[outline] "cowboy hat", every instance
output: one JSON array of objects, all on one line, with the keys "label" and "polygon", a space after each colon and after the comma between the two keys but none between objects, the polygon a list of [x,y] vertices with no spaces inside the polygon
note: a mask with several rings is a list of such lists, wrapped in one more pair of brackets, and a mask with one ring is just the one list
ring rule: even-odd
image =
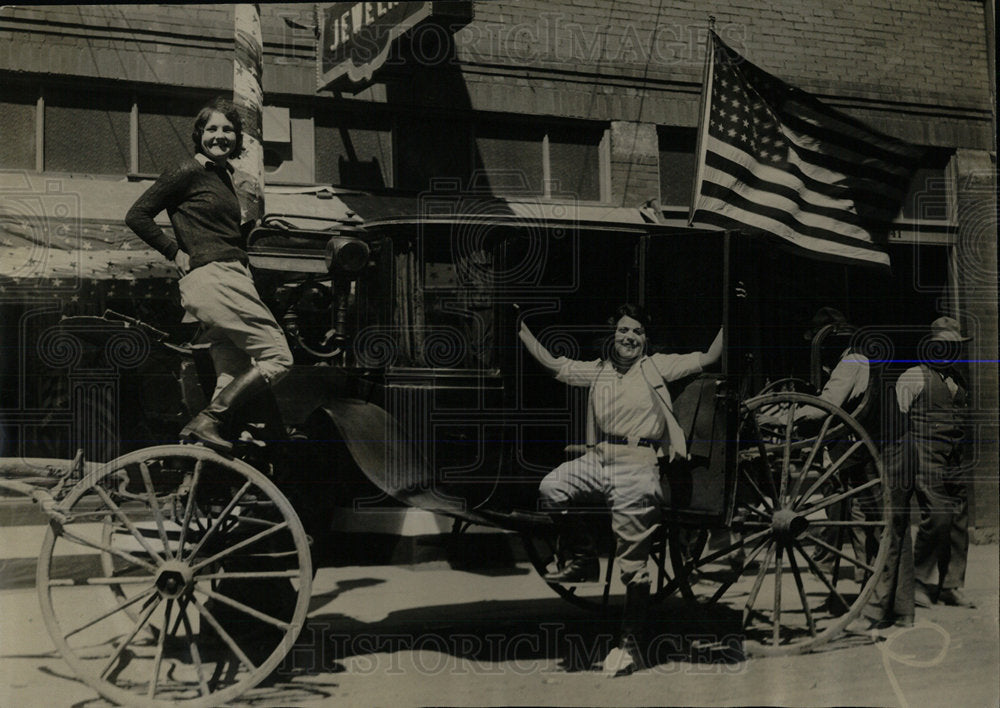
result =
[{"label": "cowboy hat", "polygon": [[805,340],[811,341],[817,332],[825,326],[833,324],[840,325],[848,325],[846,317],[838,310],[832,307],[821,307],[815,314],[811,321],[811,326],[809,330],[805,332],[803,336]]},{"label": "cowboy hat", "polygon": [[937,341],[966,342],[973,338],[962,335],[958,321],[950,317],[944,316],[936,319],[930,324],[930,341]]}]

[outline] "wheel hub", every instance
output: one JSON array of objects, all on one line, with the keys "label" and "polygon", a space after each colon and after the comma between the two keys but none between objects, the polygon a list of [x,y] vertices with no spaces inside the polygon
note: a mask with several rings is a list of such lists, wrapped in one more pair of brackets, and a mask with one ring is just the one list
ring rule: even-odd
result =
[{"label": "wheel hub", "polygon": [[775,536],[783,540],[791,540],[801,535],[808,528],[809,524],[808,520],[803,516],[788,509],[780,509],[775,512],[772,521],[772,529]]},{"label": "wheel hub", "polygon": [[167,561],[160,567],[155,583],[161,596],[168,599],[176,599],[184,592],[189,585],[193,577],[191,569],[186,563],[175,561]]}]

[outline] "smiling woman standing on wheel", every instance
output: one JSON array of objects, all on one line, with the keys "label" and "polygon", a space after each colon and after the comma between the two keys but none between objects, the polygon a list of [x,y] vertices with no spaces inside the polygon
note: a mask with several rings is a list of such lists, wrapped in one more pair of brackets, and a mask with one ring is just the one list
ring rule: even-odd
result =
[{"label": "smiling woman standing on wheel", "polygon": [[[192,136],[196,154],[163,173],[126,213],[126,223],[140,238],[174,262],[180,275],[179,288],[186,319],[202,323],[201,341],[209,342],[217,380],[212,402],[181,430],[181,439],[196,442],[227,453],[233,445],[222,436],[235,411],[274,384],[292,365],[292,356],[283,333],[253,284],[241,223],[241,211],[232,178],[233,169],[228,160],[243,153],[242,123],[233,103],[220,97],[201,110],[195,120]],[[177,240],[167,235],[153,220],[166,209]]]},{"label": "smiling woman standing on wheel", "polygon": [[607,360],[580,361],[550,355],[522,321],[519,336],[532,356],[559,380],[569,385],[590,387],[586,454],[559,466],[541,481],[539,491],[542,507],[553,514],[562,547],[561,569],[544,577],[548,582],[573,584],[598,580],[599,568],[595,550],[569,508],[592,501],[609,507],[622,581],[627,589],[621,642],[604,661],[604,671],[612,676],[626,674],[643,665],[640,643],[649,601],[650,577],[646,567],[652,540],[660,524],[662,498],[659,459],[687,458],[685,435],[673,414],[671,397],[664,384],[695,374],[719,360],[723,344],[721,329],[706,352],[646,355],[649,319],[641,307],[628,304],[619,307],[610,323],[614,326],[613,345]]}]

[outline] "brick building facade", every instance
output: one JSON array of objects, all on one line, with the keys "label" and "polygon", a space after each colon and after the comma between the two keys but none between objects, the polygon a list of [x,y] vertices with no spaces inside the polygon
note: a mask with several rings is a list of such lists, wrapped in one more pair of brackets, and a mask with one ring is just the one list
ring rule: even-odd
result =
[{"label": "brick building facade", "polygon": [[[973,518],[979,527],[997,527],[997,308],[993,33],[992,4],[967,0],[904,4],[883,0],[855,0],[833,6],[822,2],[614,2],[472,2],[472,19],[452,32],[427,24],[410,33],[366,87],[342,83],[317,91],[313,6],[300,4],[263,4],[266,180],[273,186],[328,184],[358,189],[418,192],[444,177],[466,187],[556,203],[562,198],[615,207],[636,207],[658,198],[666,222],[684,225],[690,197],[708,15],[713,15],[721,37],[755,64],[890,135],[931,148],[929,162],[918,176],[891,240],[920,307],[899,306],[889,316],[914,325],[937,313],[957,314],[975,338],[970,358],[983,363],[972,369],[978,443]],[[0,113],[5,118],[0,167],[8,188],[15,177],[34,187],[49,177],[63,189],[83,195],[85,209],[108,211],[107,203],[87,205],[95,183],[120,183],[122,212],[149,178],[190,147],[189,120],[205,99],[232,89],[233,11],[230,5],[8,6],[0,11]]]}]

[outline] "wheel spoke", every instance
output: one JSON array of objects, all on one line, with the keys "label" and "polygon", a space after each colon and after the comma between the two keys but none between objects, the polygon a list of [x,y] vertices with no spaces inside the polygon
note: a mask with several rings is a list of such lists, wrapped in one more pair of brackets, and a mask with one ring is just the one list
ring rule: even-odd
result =
[{"label": "wheel spoke", "polygon": [[140,531],[105,490],[99,485],[95,485],[94,489],[101,498],[103,502],[109,506],[113,512],[123,523],[131,534],[139,543],[148,554],[159,564],[163,564],[163,559],[148,543]]},{"label": "wheel spoke", "polygon": [[760,538],[769,534],[769,530],[765,530],[756,532],[708,555],[691,562],[692,568],[697,568],[712,562],[727,555],[738,548],[746,545]]},{"label": "wheel spoke", "polygon": [[204,574],[197,576],[197,581],[216,580],[239,579],[287,578],[292,578],[299,577],[301,571],[295,570],[289,570],[285,571],[263,571],[255,572],[251,571],[241,572],[221,572]]},{"label": "wheel spoke", "polygon": [[204,464],[204,460],[198,459],[195,464],[190,486],[188,490],[188,497],[185,504],[185,509],[179,537],[177,552],[176,557],[179,558],[183,557],[184,546],[186,541],[188,530],[195,504],[195,499],[197,487]]},{"label": "wheel spoke", "polygon": [[839,549],[817,537],[807,533],[803,536],[819,546],[835,554],[840,558],[848,561],[870,572],[874,573],[876,569],[859,559],[849,556]]},{"label": "wheel spoke", "polygon": [[818,564],[805,550],[797,540],[793,542],[794,547],[802,556],[806,561],[812,571],[823,583],[831,594],[833,594],[840,603],[845,607],[850,607],[846,601],[836,589],[835,585],[826,576]]},{"label": "wheel spoke", "polygon": [[183,604],[179,609],[179,618],[183,623],[186,636],[188,640],[188,645],[196,670],[199,682],[199,689],[202,695],[209,695],[211,691],[206,680],[199,650],[187,614],[188,601],[184,598]]},{"label": "wheel spoke", "polygon": [[191,596],[191,601],[202,616],[211,626],[219,636],[227,645],[240,662],[248,667],[251,671],[255,671],[257,667],[253,664],[225,629],[221,625],[208,609],[203,606],[195,597]]},{"label": "wheel spoke", "polygon": [[106,612],[64,635],[63,639],[68,639],[74,635],[108,618],[117,613],[122,611],[146,597],[155,590],[155,586],[151,585],[124,603],[113,609]]},{"label": "wheel spoke", "polygon": [[743,509],[759,516],[763,519],[768,523],[772,522],[771,521],[771,516],[768,514],[752,506],[745,502],[741,502],[738,506]]},{"label": "wheel spoke", "polygon": [[[780,506],[788,490],[788,480],[791,461],[791,445],[795,414],[797,407],[797,403],[793,402],[789,411],[786,422],[783,446],[781,474],[778,491],[779,495],[776,499],[776,505]],[[781,555],[779,552],[779,562]]]},{"label": "wheel spoke", "polygon": [[232,498],[209,529],[198,542],[187,558],[189,560],[194,558],[208,540],[214,536],[217,531],[225,521],[228,516],[253,484],[253,482],[248,480]]},{"label": "wheel spoke", "polygon": [[191,568],[192,572],[196,572],[207,565],[211,564],[263,539],[264,538],[288,527],[288,522],[284,521],[234,545],[208,558],[203,560]]},{"label": "wheel spoke", "polygon": [[787,554],[789,562],[806,619],[809,630],[811,636],[815,637],[817,633],[815,623],[805,590],[803,581],[801,576],[801,572],[795,559],[793,550],[790,545],[787,550]]},{"label": "wheel spoke", "polygon": [[881,479],[876,478],[855,487],[852,487],[846,491],[824,499],[804,509],[799,510],[799,514],[803,516],[808,516],[816,512],[852,497],[864,491],[882,483]]},{"label": "wheel spoke", "polygon": [[289,623],[268,615],[229,597],[210,590],[207,590],[196,586],[194,590],[207,597],[223,603],[232,607],[261,621],[271,624],[285,630],[289,629],[292,625]]},{"label": "wheel spoke", "polygon": [[781,606],[783,563],[784,545],[776,542],[776,548],[773,607],[772,638],[773,643],[776,647],[780,641],[781,611]]},{"label": "wheel spoke", "polygon": [[88,578],[72,583],[75,585],[87,585],[91,586],[110,585],[131,585],[135,584],[148,583],[152,584],[155,580],[155,576],[124,576],[120,577],[110,577]]},{"label": "wheel spoke", "polygon": [[139,632],[149,619],[159,604],[160,600],[159,595],[154,595],[151,599],[153,600],[136,622],[134,627],[128,636],[120,643],[108,662],[99,674],[100,678],[104,679],[111,670],[124,650]]},{"label": "wheel spoke", "polygon": [[794,500],[792,508],[796,509],[809,498],[827,481],[838,472],[843,463],[858,449],[863,445],[863,440],[858,440],[849,447],[847,451],[824,472],[801,496]]},{"label": "wheel spoke", "polygon": [[770,535],[762,537],[752,551],[746,555],[739,571],[734,571],[734,577],[730,580],[723,582],[710,599],[709,604],[717,602],[728,589],[737,581],[746,567],[753,562],[770,539]]},{"label": "wheel spoke", "polygon": [[[771,467],[768,461],[768,451],[763,439],[756,413],[752,413],[751,418],[753,421],[760,458],[766,472],[765,476],[773,493],[774,506],[770,508],[776,508],[780,502],[780,498],[771,473]],[[762,500],[766,500],[766,497],[756,484],[753,484],[755,488],[761,496]]]},{"label": "wheel spoke", "polygon": [[171,617],[174,601],[172,598],[168,598],[166,603],[163,627],[159,635],[154,663],[152,679],[150,685],[147,696],[151,699],[155,697],[156,690],[163,656],[166,636]]},{"label": "wheel spoke", "polygon": [[746,627],[749,618],[752,612],[758,595],[762,586],[775,551],[775,544],[768,544],[767,556],[759,569],[750,593],[744,605],[742,616],[742,627]]},{"label": "wheel spoke", "polygon": [[815,460],[817,454],[823,447],[823,443],[831,425],[833,420],[833,416],[828,414],[824,419],[820,429],[802,467],[802,473],[797,477],[789,498],[798,501],[802,483]]},{"label": "wheel spoke", "polygon": [[155,574],[158,570],[153,565],[133,555],[110,546],[106,546],[100,543],[92,541],[67,530],[64,526],[59,526],[59,534],[66,539],[79,544],[114,555],[132,564],[143,568]]},{"label": "wheel spoke", "polygon": [[884,526],[886,522],[880,521],[842,520],[817,519],[809,521],[809,526],[824,527],[868,527],[879,528]]},{"label": "wheel spoke", "polygon": [[164,554],[169,558],[173,558],[173,554],[170,551],[169,542],[164,525],[162,514],[156,499],[156,493],[151,478],[148,466],[145,462],[139,462],[139,466],[142,479],[147,492],[149,505],[153,512],[155,523],[162,543],[164,547]]},{"label": "wheel spoke", "polygon": [[241,515],[232,515],[232,518],[236,524],[254,525],[261,526],[274,526],[281,522],[271,521],[254,517],[250,517]]},{"label": "wheel spoke", "polygon": [[[748,481],[758,496],[759,501],[770,513],[775,508],[768,502],[767,497],[750,474],[748,470],[744,467],[742,470],[744,478]],[[766,467],[766,458],[761,458],[765,465]]]}]

